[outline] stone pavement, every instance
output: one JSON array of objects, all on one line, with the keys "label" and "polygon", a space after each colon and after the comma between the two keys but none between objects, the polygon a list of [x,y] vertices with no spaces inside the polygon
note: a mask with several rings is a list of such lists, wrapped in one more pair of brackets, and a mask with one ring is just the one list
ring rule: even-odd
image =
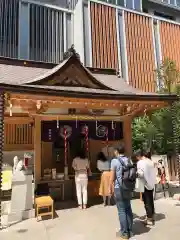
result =
[{"label": "stone pavement", "polygon": [[[36,240],[40,239],[47,240],[116,240],[116,232],[119,226],[116,209],[115,207],[104,207],[101,205],[97,205],[85,210],[73,209],[57,211],[58,216],[53,220],[46,220],[38,222],[34,219],[30,219],[12,226],[5,230],[0,231],[0,240],[29,240],[31,239]],[[143,203],[138,200],[133,200],[133,211],[135,215],[134,228],[137,235],[131,239],[142,240],[161,240],[159,239],[167,240],[171,239],[175,240],[179,240],[180,218],[180,205],[172,200],[161,199],[156,201],[156,205],[157,221],[155,226],[151,228],[145,228],[142,223],[138,220],[137,216],[142,216],[144,213]]]}]

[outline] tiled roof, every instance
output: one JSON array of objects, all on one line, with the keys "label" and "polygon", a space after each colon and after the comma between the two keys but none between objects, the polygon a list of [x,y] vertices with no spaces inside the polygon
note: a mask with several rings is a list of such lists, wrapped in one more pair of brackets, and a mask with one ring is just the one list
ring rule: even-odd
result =
[{"label": "tiled roof", "polygon": [[21,66],[0,63],[0,83],[3,83],[13,85],[21,85],[25,86],[27,83],[29,87],[42,89],[43,88],[45,89],[66,91],[75,92],[81,92],[105,94],[105,93],[115,95],[113,94],[142,95],[159,95],[155,93],[147,93],[132,87],[132,86],[128,85],[124,79],[120,78],[116,75],[102,74],[94,74],[88,69],[83,66],[84,70],[92,77],[103,86],[108,90],[94,89],[90,89],[81,87],[77,87],[51,86],[38,85],[38,82],[50,76],[55,73],[63,67],[67,63],[69,59],[67,59],[58,65],[50,69],[45,68],[41,67],[35,67],[23,65]]},{"label": "tiled roof", "polygon": [[5,64],[0,64],[0,83],[4,83],[17,85],[24,84],[28,82],[32,82],[37,78],[44,75],[46,72],[47,74],[48,69],[44,68],[28,67],[24,66],[20,66]]},{"label": "tiled roof", "polygon": [[96,74],[93,74],[94,77],[105,85],[114,90],[119,92],[121,94],[138,94],[142,95],[147,94],[153,94],[155,93],[144,92],[140,90],[135,88],[130,85],[122,78],[120,78],[116,75],[97,74]]}]

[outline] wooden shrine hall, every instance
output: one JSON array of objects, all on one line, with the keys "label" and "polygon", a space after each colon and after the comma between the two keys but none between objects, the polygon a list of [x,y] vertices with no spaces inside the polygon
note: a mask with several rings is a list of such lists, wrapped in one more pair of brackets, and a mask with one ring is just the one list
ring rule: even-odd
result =
[{"label": "wooden shrine hall", "polygon": [[[119,77],[116,71],[112,69],[104,69],[88,68],[82,65],[78,55],[72,47],[65,55],[63,61],[58,65],[10,59],[0,58],[1,119],[4,120],[4,151],[34,151],[34,172],[36,185],[44,181],[55,182],[51,175],[51,170],[55,168],[59,181],[63,181],[63,173],[67,181],[73,179],[74,174],[71,165],[76,150],[80,145],[84,144],[84,135],[88,136],[85,142],[89,144],[87,149],[93,175],[98,176],[96,165],[96,157],[98,152],[107,145],[123,143],[126,149],[127,154],[130,155],[132,150],[131,135],[131,123],[133,118],[146,112],[150,112],[168,105],[177,99],[175,95],[161,95],[154,93],[146,93],[132,87]],[[96,195],[98,190],[98,177],[95,177],[89,185],[91,195]],[[88,127],[88,133],[84,133],[85,126]],[[68,193],[63,193],[63,200],[66,194],[68,199]],[[71,188],[71,184],[67,183],[67,188]],[[66,152],[64,141],[66,136]],[[4,117],[2,110],[4,106]]]}]

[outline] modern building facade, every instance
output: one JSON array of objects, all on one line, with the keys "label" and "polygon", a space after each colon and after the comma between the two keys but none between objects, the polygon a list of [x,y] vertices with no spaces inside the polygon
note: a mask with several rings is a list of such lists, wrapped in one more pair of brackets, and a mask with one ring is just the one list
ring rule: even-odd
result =
[{"label": "modern building facade", "polygon": [[97,68],[115,68],[120,76],[124,78],[132,86],[143,90],[152,92],[156,91],[160,84],[156,78],[155,74],[155,70],[164,58],[168,57],[176,61],[178,67],[180,68],[180,52],[179,48],[180,34],[180,0],[106,0],[102,1],[92,0],[42,0],[38,1],[24,0],[0,0],[0,56],[41,62],[47,62],[57,64],[62,61],[63,54],[73,43],[76,50],[80,55],[82,63],[86,66]]}]

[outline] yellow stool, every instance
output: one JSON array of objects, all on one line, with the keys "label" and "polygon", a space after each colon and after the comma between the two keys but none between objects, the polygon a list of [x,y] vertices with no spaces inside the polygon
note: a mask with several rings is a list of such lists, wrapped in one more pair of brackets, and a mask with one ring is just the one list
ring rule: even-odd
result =
[{"label": "yellow stool", "polygon": [[[54,203],[53,199],[49,196],[43,196],[35,198],[36,215],[38,221],[38,217],[41,216],[41,217],[44,216],[51,215],[53,220],[54,216]],[[47,209],[48,211],[44,213],[42,213],[38,212],[42,209]]]}]

